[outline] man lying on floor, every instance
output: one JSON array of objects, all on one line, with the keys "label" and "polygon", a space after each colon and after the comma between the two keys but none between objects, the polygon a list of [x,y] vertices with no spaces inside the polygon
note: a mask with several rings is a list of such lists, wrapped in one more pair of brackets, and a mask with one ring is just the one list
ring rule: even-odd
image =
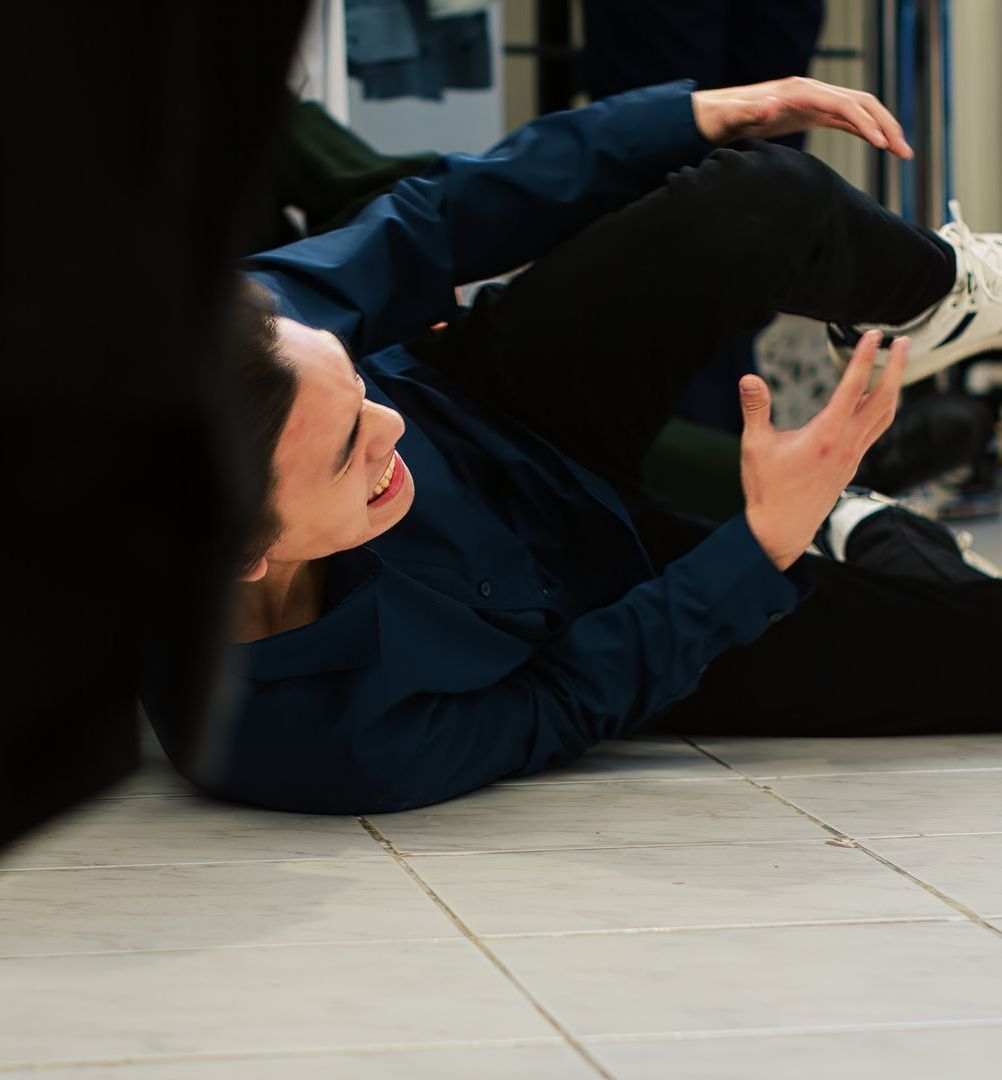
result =
[{"label": "man lying on floor", "polygon": [[[153,693],[146,704],[168,753],[208,793],[264,806],[319,814],[393,811],[441,801],[501,779],[569,762],[601,740],[643,730],[873,733],[997,727],[1000,713],[996,656],[1002,584],[968,567],[948,532],[869,497],[839,496],[864,453],[891,421],[900,383],[1002,342],[1002,254],[993,239],[973,236],[959,219],[938,235],[895,218],[809,155],[749,138],[820,126],[838,127],[904,157],[911,154],[893,117],[871,96],[799,79],[695,94],[687,82],[648,88],[528,124],[481,157],[454,155],[377,201],[349,227],[252,258],[248,271],[272,296],[281,318],[258,312],[239,390],[274,485],[243,567],[232,659],[240,674],[231,720],[191,761]],[[744,513],[715,529],[672,511],[642,491],[637,466],[695,369],[723,345],[763,325],[779,310],[829,321],[833,355],[849,365],[831,404],[802,430],[778,433],[770,424],[768,387],[754,375],[742,379]],[[456,307],[452,288],[536,261],[506,287],[483,289],[470,311]],[[817,533],[830,558],[803,556]],[[884,372],[868,394],[874,364]]]}]

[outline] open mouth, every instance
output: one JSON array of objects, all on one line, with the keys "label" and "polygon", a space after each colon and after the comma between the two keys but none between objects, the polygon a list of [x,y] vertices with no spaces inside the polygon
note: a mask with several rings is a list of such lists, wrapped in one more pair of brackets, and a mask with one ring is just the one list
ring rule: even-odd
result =
[{"label": "open mouth", "polygon": [[370,506],[387,501],[395,495],[402,485],[404,468],[398,453],[395,450],[386,469],[374,488],[366,504]]}]

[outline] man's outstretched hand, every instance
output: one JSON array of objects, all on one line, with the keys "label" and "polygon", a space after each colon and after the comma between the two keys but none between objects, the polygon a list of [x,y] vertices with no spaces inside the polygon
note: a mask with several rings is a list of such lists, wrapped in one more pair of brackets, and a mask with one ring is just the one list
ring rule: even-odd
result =
[{"label": "man's outstretched hand", "polygon": [[709,143],[723,145],[739,137],[768,138],[825,127],[849,132],[881,149],[886,149],[904,159],[913,158],[913,152],[905,139],[901,126],[890,111],[872,94],[831,85],[808,78],[796,76],[747,86],[700,91],[692,93],[693,112],[698,130]]},{"label": "man's outstretched hand", "polygon": [[908,347],[908,338],[897,338],[891,346],[889,359],[877,385],[868,392],[881,333],[873,330],[863,336],[843,377],[827,406],[802,428],[779,432],[770,421],[770,394],[766,383],[756,375],[746,375],[739,381],[744,428],[741,444],[741,470],[748,526],[769,558],[783,572],[805,552],[845,486],[850,483],[864,454],[893,421]]}]

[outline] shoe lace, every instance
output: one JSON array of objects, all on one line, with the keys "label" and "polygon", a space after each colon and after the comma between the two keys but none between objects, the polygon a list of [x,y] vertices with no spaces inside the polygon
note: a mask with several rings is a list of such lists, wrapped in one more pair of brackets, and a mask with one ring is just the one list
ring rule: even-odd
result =
[{"label": "shoe lace", "polygon": [[958,200],[950,200],[949,207],[953,220],[940,230],[940,235],[954,246],[958,257],[958,277],[969,304],[975,304],[977,289],[981,290],[993,301],[1002,303],[1002,234],[975,234],[964,221]]}]

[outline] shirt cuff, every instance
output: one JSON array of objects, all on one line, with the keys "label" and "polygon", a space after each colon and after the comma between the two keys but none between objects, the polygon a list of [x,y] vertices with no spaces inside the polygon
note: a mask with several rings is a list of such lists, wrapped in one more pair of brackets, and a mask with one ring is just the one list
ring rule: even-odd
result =
[{"label": "shirt cuff", "polygon": [[703,584],[704,600],[718,637],[733,645],[749,643],[761,635],[768,626],[779,621],[797,607],[813,590],[813,577],[806,560],[801,559],[785,572],[780,572],[762,549],[749,527],[745,516],[741,514],[729,520],[699,545],[698,575]]}]

